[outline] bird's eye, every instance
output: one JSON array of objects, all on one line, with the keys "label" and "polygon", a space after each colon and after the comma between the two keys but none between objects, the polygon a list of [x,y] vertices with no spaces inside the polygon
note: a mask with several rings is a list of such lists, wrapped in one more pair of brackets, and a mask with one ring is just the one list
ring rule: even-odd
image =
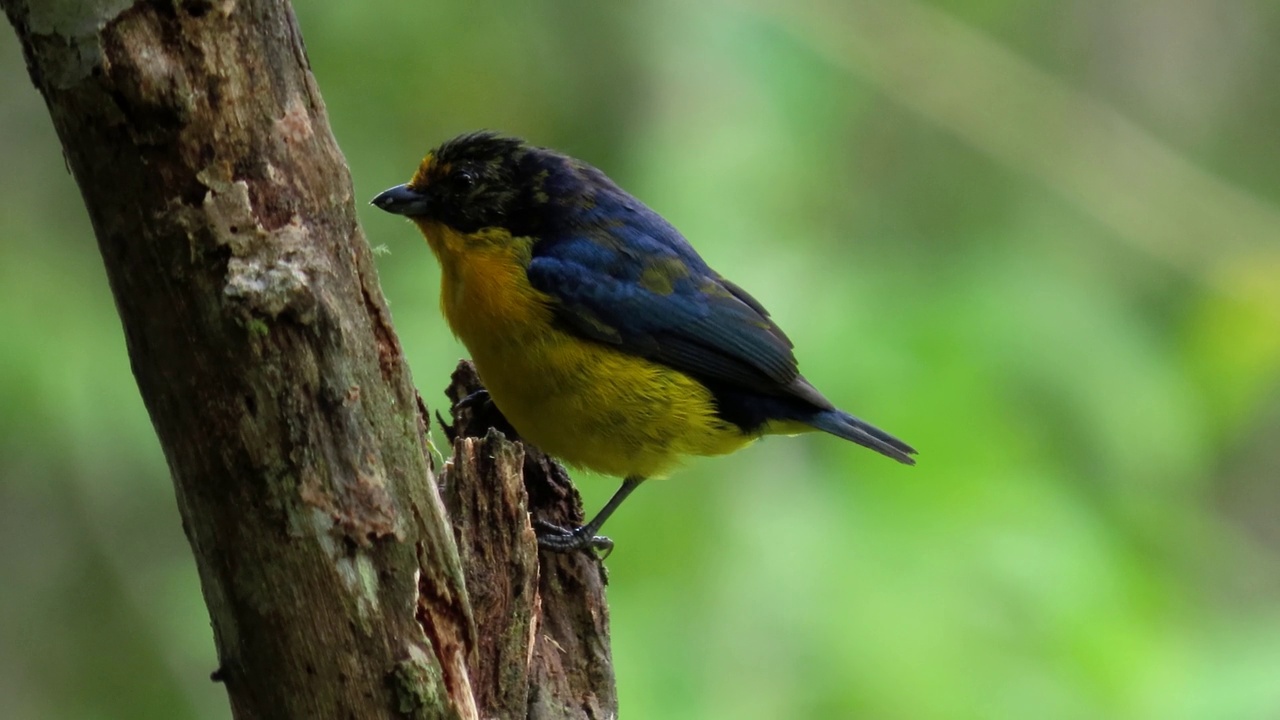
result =
[{"label": "bird's eye", "polygon": [[460,189],[468,190],[474,187],[477,182],[477,177],[475,171],[468,168],[458,170],[455,174],[455,181]]}]

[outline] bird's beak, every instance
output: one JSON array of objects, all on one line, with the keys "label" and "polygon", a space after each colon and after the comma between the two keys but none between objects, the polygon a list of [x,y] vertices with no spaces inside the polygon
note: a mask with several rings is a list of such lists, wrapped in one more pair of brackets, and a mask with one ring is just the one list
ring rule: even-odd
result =
[{"label": "bird's beak", "polygon": [[371,204],[387,212],[411,217],[424,215],[428,213],[428,198],[420,192],[402,184],[384,191],[371,200]]}]

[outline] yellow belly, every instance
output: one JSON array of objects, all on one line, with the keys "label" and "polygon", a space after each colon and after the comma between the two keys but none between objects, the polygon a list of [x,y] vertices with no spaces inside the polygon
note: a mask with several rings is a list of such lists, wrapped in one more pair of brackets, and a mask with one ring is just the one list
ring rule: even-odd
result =
[{"label": "yellow belly", "polygon": [[528,285],[525,269],[529,241],[495,236],[487,242],[429,225],[422,228],[442,265],[442,309],[452,329],[467,347],[491,398],[521,436],[547,453],[569,463],[609,475],[651,477],[667,473],[684,455],[714,455],[732,452],[755,439],[716,416],[712,395],[701,383],[673,369],[564,332],[553,325],[549,298]]},{"label": "yellow belly", "polygon": [[493,400],[520,435],[544,451],[571,464],[611,475],[649,477],[665,474],[683,455],[713,455],[727,453],[746,445],[752,439],[716,416],[711,395],[700,383],[672,369],[548,328],[541,332],[527,334],[515,343],[469,343],[475,365]]}]

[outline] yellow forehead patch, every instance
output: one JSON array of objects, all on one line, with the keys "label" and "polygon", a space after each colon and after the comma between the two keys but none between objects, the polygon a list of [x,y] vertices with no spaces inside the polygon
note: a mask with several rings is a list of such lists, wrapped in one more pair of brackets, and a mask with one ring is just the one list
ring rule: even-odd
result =
[{"label": "yellow forehead patch", "polygon": [[424,158],[408,184],[412,187],[422,189],[428,186],[432,178],[443,176],[447,175],[452,169],[450,164],[437,165],[434,153],[428,153]]}]

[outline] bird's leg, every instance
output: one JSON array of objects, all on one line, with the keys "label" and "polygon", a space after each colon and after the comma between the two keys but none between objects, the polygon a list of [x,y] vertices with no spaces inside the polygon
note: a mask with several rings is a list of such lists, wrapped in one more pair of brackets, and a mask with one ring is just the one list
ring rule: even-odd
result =
[{"label": "bird's leg", "polygon": [[605,536],[597,535],[602,526],[612,514],[633,491],[643,482],[644,478],[632,476],[626,478],[620,487],[602,509],[587,524],[571,530],[540,520],[535,520],[534,524],[540,532],[537,539],[540,547],[553,552],[566,552],[590,548],[604,551],[601,560],[612,551],[613,541]]}]

